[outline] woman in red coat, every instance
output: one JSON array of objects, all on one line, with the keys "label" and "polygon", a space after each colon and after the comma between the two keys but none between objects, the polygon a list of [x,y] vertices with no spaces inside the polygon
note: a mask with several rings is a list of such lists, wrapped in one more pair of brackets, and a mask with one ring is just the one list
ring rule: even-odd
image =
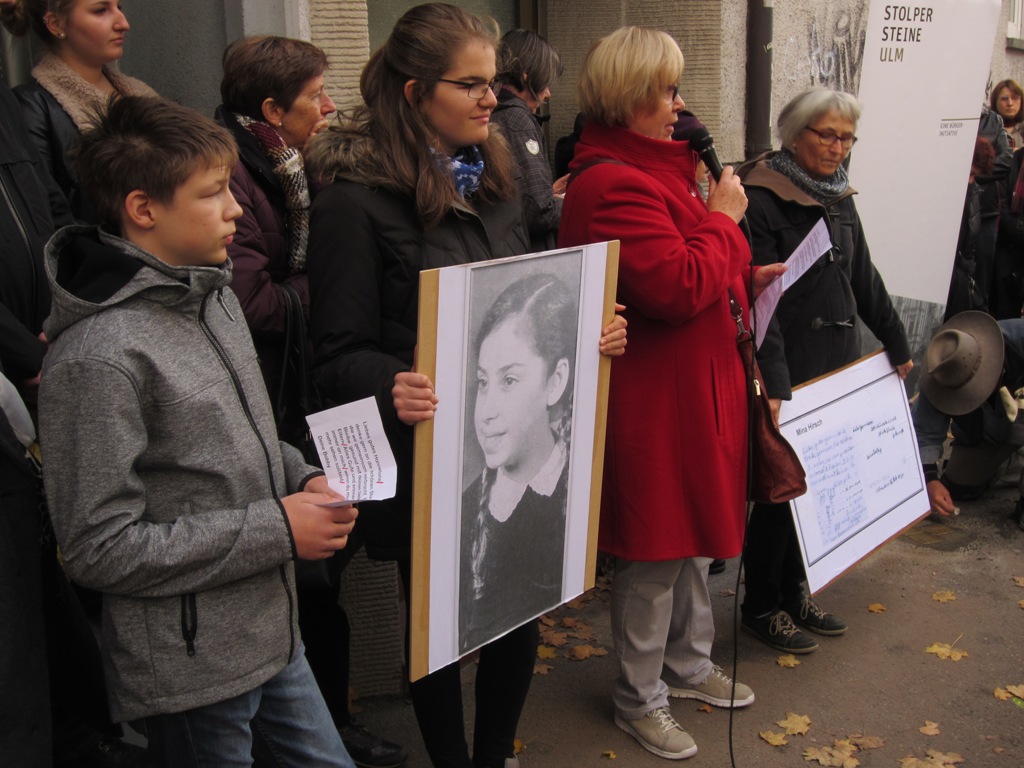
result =
[{"label": "woman in red coat", "polygon": [[[705,576],[712,559],[736,556],[741,550],[745,510],[747,411],[744,372],[729,306],[730,290],[748,314],[751,252],[738,225],[747,203],[739,181],[728,167],[704,203],[695,179],[696,158],[688,143],[671,141],[678,113],[686,107],[677,87],[683,68],[683,55],[668,34],[627,26],[598,41],[586,56],[577,97],[587,121],[571,167],[575,173],[564,203],[559,239],[561,247],[615,239],[620,241],[619,301],[627,306],[631,350],[612,371],[604,484],[599,545],[617,558],[612,594],[612,630],[621,668],[613,692],[616,724],[656,755],[677,759],[693,755],[698,748],[668,712],[668,696],[695,698],[721,707],[752,704],[755,694],[744,684],[733,684],[709,658],[715,630]],[[760,269],[752,279],[755,292],[782,271],[778,266]]]}]

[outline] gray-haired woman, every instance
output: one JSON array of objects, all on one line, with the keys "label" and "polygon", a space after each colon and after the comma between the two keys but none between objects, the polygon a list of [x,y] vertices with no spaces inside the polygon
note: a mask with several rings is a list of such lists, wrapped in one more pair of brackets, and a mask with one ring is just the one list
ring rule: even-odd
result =
[{"label": "gray-haired woman", "polygon": [[[766,154],[739,169],[749,203],[747,215],[753,237],[752,249],[754,264],[784,262],[819,221],[825,220],[833,246],[783,296],[757,356],[776,415],[783,399],[790,399],[792,387],[842,367],[860,357],[858,318],[878,337],[903,379],[913,367],[905,331],[870,255],[843,163],[857,139],[855,133],[862,106],[852,95],[815,87],[798,95],[784,107],[777,120],[782,149]],[[822,609],[803,591],[804,569],[788,504],[755,504],[749,523],[745,554],[746,592],[742,610],[743,626],[772,647],[792,653],[810,653],[818,644],[795,625],[823,635],[842,635],[847,625]]]}]

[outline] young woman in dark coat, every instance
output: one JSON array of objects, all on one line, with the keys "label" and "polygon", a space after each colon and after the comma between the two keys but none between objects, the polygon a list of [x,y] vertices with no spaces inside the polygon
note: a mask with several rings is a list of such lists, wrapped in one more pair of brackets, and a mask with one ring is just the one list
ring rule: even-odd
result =
[{"label": "young woman in dark coat", "polygon": [[[436,3],[414,7],[399,19],[386,42],[371,57],[359,81],[363,105],[312,140],[305,159],[311,178],[326,185],[315,198],[311,213],[309,260],[316,381],[323,396],[338,404],[374,395],[400,470],[395,498],[362,505],[363,532],[370,557],[395,560],[409,595],[413,424],[432,418],[437,402],[430,379],[415,371],[419,272],[424,270],[525,253],[529,248],[508,146],[488,125],[497,100],[493,91],[498,43],[493,32],[475,16],[451,5]],[[500,768],[516,764],[513,739],[531,680],[538,639],[537,621],[530,621],[481,649],[476,678],[476,711],[472,757],[466,739],[459,663],[454,663],[410,684],[410,695],[429,757],[436,768]],[[601,346],[607,354],[622,350],[625,330],[607,329]]]}]

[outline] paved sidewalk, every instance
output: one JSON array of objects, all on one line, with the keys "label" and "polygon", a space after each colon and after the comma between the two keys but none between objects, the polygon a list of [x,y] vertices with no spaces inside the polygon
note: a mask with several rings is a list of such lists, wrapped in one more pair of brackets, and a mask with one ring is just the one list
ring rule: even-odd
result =
[{"label": "paved sidewalk", "polygon": [[[909,754],[923,759],[929,749],[963,756],[962,766],[1018,768],[1024,764],[1024,707],[994,698],[995,688],[1024,684],[1024,593],[1012,578],[1024,575],[1024,534],[1009,516],[1015,497],[1010,491],[995,491],[984,501],[962,504],[963,514],[946,525],[924,523],[876,552],[817,596],[821,605],[850,624],[846,636],[820,639],[820,648],[789,669],[775,663],[780,654],[733,626],[737,562],[732,560],[725,574],[710,577],[718,633],[713,657],[731,674],[734,642],[738,642],[738,678],[753,687],[758,701],[734,715],[732,740],[736,767],[819,766],[803,759],[804,749],[827,746],[854,733],[881,738],[885,746],[856,753],[861,766],[897,766]],[[608,690],[614,671],[606,598],[599,593],[577,609],[561,608],[557,619],[573,618],[596,630],[591,646],[608,649],[609,654],[574,662],[561,655],[578,640],[560,648],[546,675],[536,674],[518,734],[525,747],[519,757],[522,768],[621,768],[665,766],[668,762],[643,750],[632,738],[613,725]],[[673,700],[672,712],[697,741],[699,752],[685,765],[729,767],[729,715],[725,710],[699,711],[697,701]],[[379,736],[402,742],[410,753],[408,768],[430,768],[409,704],[400,698],[360,700],[361,719]],[[787,746],[771,747],[757,735],[762,731],[784,731],[777,723],[790,712],[810,718],[807,735],[789,735]],[[947,643],[970,654],[959,661],[942,660],[924,650],[933,643]],[[472,667],[465,667],[467,717],[472,717]],[[926,721],[937,723],[938,736],[919,732]],[[949,590],[956,599],[939,603],[932,594]],[[883,613],[869,613],[868,605],[884,604]]]}]

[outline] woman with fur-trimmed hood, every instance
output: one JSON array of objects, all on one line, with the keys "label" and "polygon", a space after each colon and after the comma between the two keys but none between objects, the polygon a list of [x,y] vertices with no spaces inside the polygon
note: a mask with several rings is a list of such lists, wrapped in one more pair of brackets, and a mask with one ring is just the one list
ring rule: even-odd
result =
[{"label": "woman with fur-trimmed hood", "polygon": [[[432,418],[437,402],[430,379],[414,370],[420,271],[526,253],[529,249],[509,148],[489,123],[495,106],[496,34],[472,14],[450,5],[435,3],[414,7],[399,19],[386,42],[371,57],[361,76],[362,106],[311,140],[305,164],[312,181],[325,185],[312,202],[307,260],[311,295],[311,331],[315,350],[314,378],[322,394],[335,404],[375,396],[399,470],[397,495],[391,500],[363,504],[362,530],[370,557],[396,560],[408,595],[409,589],[413,424]],[[515,765],[514,734],[530,683],[538,639],[537,621],[530,621],[482,647],[477,675],[475,731],[472,760],[466,745],[459,664],[455,662],[409,685],[421,733],[434,767],[459,768]],[[601,349],[622,350],[625,331],[621,329],[604,338]]]}]

